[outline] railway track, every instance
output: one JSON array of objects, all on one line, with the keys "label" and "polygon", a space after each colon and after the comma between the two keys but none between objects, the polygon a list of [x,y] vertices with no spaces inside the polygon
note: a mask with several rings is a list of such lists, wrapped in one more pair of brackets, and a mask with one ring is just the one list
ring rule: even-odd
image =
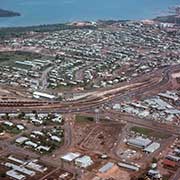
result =
[{"label": "railway track", "polygon": [[[96,92],[91,92],[91,95],[84,99],[71,102],[62,102],[54,101],[56,102],[46,101],[11,101],[0,101],[0,111],[6,111],[10,110],[10,112],[17,109],[21,110],[25,112],[35,110],[33,109],[40,110],[48,111],[51,110],[56,110],[61,109],[63,113],[64,112],[70,112],[68,111],[77,112],[83,112],[89,109],[95,108],[99,107],[105,103],[107,103],[114,100],[118,100],[128,96],[135,95],[140,95],[151,91],[158,88],[159,89],[164,86],[167,85],[170,80],[171,73],[172,71],[170,67],[165,67],[161,73],[157,75],[156,73],[148,78],[143,79],[143,81],[137,82],[119,87],[117,86],[111,89],[95,91]],[[177,70],[180,67],[178,66]]]}]

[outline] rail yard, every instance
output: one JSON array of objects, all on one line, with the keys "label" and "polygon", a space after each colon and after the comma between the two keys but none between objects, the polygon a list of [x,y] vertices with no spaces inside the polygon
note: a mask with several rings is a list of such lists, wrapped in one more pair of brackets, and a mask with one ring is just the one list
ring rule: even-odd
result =
[{"label": "rail yard", "polygon": [[164,23],[147,20],[145,21],[108,21],[72,23],[69,29],[49,31],[25,31],[17,36],[9,35],[0,41],[0,168],[0,179],[37,180],[134,180],[142,179],[173,180],[180,180],[180,51],[180,30],[178,25],[171,23]]}]

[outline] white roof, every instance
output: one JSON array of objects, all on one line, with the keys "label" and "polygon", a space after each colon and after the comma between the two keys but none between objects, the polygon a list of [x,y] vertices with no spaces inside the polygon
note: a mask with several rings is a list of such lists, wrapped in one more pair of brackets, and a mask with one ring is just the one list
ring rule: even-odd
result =
[{"label": "white roof", "polygon": [[139,137],[133,138],[128,140],[128,144],[129,144],[139,147],[143,147],[141,148],[148,146],[152,141],[150,139],[141,137],[140,135]]},{"label": "white roof", "polygon": [[157,95],[170,99],[174,99],[172,100],[176,101],[180,98],[175,94],[177,93],[168,91],[165,93],[160,93]]},{"label": "white roof", "polygon": [[23,175],[19,173],[14,170],[9,170],[11,171],[7,171],[6,173],[8,176],[17,180],[24,180],[26,177]]},{"label": "white roof", "polygon": [[24,164],[26,162],[24,161],[23,161],[12,156],[9,156],[8,159],[12,161],[16,162],[20,164]]},{"label": "white roof", "polygon": [[176,109],[168,109],[164,111],[168,114],[170,114],[175,115],[180,114],[180,110]]},{"label": "white roof", "polygon": [[169,154],[167,157],[167,159],[170,159],[174,161],[180,161],[180,157],[173,155]]},{"label": "white roof", "polygon": [[47,167],[45,167],[34,162],[29,162],[27,165],[27,167],[39,172],[45,172],[47,169]]},{"label": "white roof", "polygon": [[20,130],[24,130],[25,129],[23,125],[17,125],[16,127]]},{"label": "white roof", "polygon": [[75,164],[81,167],[85,168],[93,164],[93,162],[91,158],[92,157],[86,156],[85,156],[75,159]]},{"label": "white roof", "polygon": [[172,106],[158,97],[156,98],[147,99],[143,102],[145,102],[151,107],[159,110],[174,109],[173,106]]},{"label": "white roof", "polygon": [[149,116],[150,112],[148,110],[144,110],[144,111],[139,112],[139,116],[144,117],[145,117]]},{"label": "white roof", "polygon": [[150,169],[148,172],[148,174],[158,174],[160,172],[157,170]]},{"label": "white roof", "polygon": [[61,140],[62,139],[57,136],[51,136],[51,139],[55,141],[60,142]]},{"label": "white roof", "polygon": [[160,144],[155,142],[154,142],[148,146],[143,150],[150,153],[152,153],[158,149],[159,147],[160,149]]},{"label": "white roof", "polygon": [[50,147],[48,147],[40,145],[41,146],[39,146],[35,149],[42,151],[40,150],[49,151],[50,149]]},{"label": "white roof", "polygon": [[162,177],[158,170],[149,169],[151,170],[147,171],[149,172],[147,173],[155,178],[160,179]]},{"label": "white roof", "polygon": [[113,107],[113,109],[118,110],[122,109],[121,108],[121,105],[119,104],[114,104]]},{"label": "white roof", "polygon": [[28,140],[28,138],[26,137],[20,137],[16,139],[16,143],[20,143],[21,144]]},{"label": "white roof", "polygon": [[56,96],[45,93],[38,92],[34,92],[33,95],[35,97],[41,97],[51,99],[55,99],[55,97]]},{"label": "white roof", "polygon": [[44,122],[41,120],[39,120],[33,117],[31,120],[33,121],[31,122],[42,124]]},{"label": "white roof", "polygon": [[99,172],[104,173],[111,169],[114,165],[114,163],[110,162],[108,162],[108,163],[104,165],[104,166],[99,169]]},{"label": "white roof", "polygon": [[176,148],[174,150],[175,153],[180,154],[180,149]]},{"label": "white roof", "polygon": [[24,167],[21,167],[11,163],[7,162],[5,164],[6,167],[12,168],[12,169],[27,175],[34,176],[36,173],[35,172],[28,169]]},{"label": "white roof", "polygon": [[64,160],[66,161],[69,161],[70,162],[77,158],[82,154],[78,153],[75,153],[69,152],[71,153],[68,153],[60,158]]},{"label": "white roof", "polygon": [[13,123],[9,121],[5,121],[4,124],[9,126],[13,126]]},{"label": "white roof", "polygon": [[25,144],[29,146],[31,146],[35,148],[38,146],[37,144],[31,141],[26,141]]},{"label": "white roof", "polygon": [[131,165],[124,163],[121,162],[117,164],[120,165],[118,166],[125,168],[135,171],[139,171],[139,167],[132,165]]},{"label": "white roof", "polygon": [[40,131],[33,131],[32,133],[36,135],[44,136],[43,135],[45,134]]}]

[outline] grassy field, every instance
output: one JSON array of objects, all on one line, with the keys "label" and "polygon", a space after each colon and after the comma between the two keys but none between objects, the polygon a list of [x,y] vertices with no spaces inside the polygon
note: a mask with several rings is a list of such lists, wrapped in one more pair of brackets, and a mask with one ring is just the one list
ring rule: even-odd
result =
[{"label": "grassy field", "polygon": [[94,120],[94,118],[93,117],[83,116],[77,115],[75,120],[77,120],[75,121],[79,123],[86,122],[93,122]]},{"label": "grassy field", "polygon": [[15,60],[16,61],[31,60],[30,61],[34,59],[40,59],[41,57],[41,55],[33,53],[26,52],[22,52],[16,51],[18,52],[0,52],[0,65],[13,65],[15,64]]},{"label": "grassy field", "polygon": [[166,133],[158,132],[147,128],[135,126],[133,126],[130,130],[136,133],[143,134],[141,135],[149,136],[150,138],[150,136],[163,139],[170,137],[170,135]]}]

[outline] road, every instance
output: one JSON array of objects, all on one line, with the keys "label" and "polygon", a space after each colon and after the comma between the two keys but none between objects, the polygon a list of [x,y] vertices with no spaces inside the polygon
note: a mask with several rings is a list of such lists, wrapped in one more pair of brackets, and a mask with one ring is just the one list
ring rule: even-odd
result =
[{"label": "road", "polygon": [[42,72],[42,75],[39,81],[41,85],[41,89],[39,90],[43,91],[46,90],[46,89],[48,85],[47,81],[48,75],[48,74],[53,68],[53,66],[52,66],[50,67],[49,67]]},{"label": "road", "polygon": [[109,103],[110,102],[124,99],[127,97],[131,97],[134,95],[142,95],[143,93],[147,93],[152,91],[157,88],[159,89],[164,88],[165,85],[169,82],[170,70],[171,69],[167,68],[158,76],[156,75],[143,78],[141,81],[127,84],[125,84],[122,86],[116,86],[112,88],[105,89],[101,89],[93,92],[88,92],[92,94],[81,100],[74,101],[70,102],[47,102],[41,103],[41,101],[39,106],[37,103],[33,104],[33,103],[28,106],[24,104],[24,102],[16,102],[11,101],[11,103],[7,104],[7,107],[5,102],[0,102],[0,112],[13,112],[17,110],[18,109],[25,112],[31,112],[35,109],[39,111],[47,111],[51,110],[56,111],[63,113],[70,112],[85,112],[89,110],[96,109],[96,108],[101,106],[105,103]]},{"label": "road", "polygon": [[[180,68],[180,66],[176,67],[169,67],[165,68],[159,72],[152,72],[154,73],[141,78],[140,80],[122,84],[109,88],[101,89],[94,91],[89,91],[90,95],[83,99],[71,102],[55,102],[47,101],[31,102],[18,101],[18,104],[16,101],[6,102],[0,102],[0,112],[7,112],[11,113],[13,112],[22,111],[26,113],[35,110],[39,112],[46,113],[53,112],[65,114],[74,113],[82,113],[90,115],[95,117],[95,109],[101,107],[105,104],[110,104],[115,101],[122,102],[120,101],[125,101],[128,96],[132,99],[138,96],[144,96],[152,94],[157,91],[164,90],[167,85],[170,86],[171,77],[171,73],[176,70]],[[109,124],[115,124],[120,125],[122,120],[127,123],[149,128],[163,133],[166,128],[166,132],[175,136],[180,135],[179,128],[175,126],[169,127],[168,125],[159,123],[154,121],[142,119],[133,116],[129,114],[117,112],[109,109],[108,111],[101,111],[102,118],[109,116],[112,120]],[[45,156],[41,157],[42,161],[54,166],[58,167],[61,163],[59,156],[64,152],[71,146],[72,142],[72,126],[70,121],[66,121],[64,126],[65,132],[65,139],[64,146],[59,150],[54,152],[55,158],[49,156]],[[19,154],[29,155],[32,157],[37,157],[36,154],[25,149],[15,146],[8,142],[0,141],[0,146],[6,148],[8,152],[14,153],[15,152]],[[111,152],[118,160],[119,158],[116,151],[116,146]],[[174,180],[178,180],[179,174],[180,174],[179,170]],[[123,140],[120,137],[119,140]],[[89,134],[87,137],[91,135]]]}]

